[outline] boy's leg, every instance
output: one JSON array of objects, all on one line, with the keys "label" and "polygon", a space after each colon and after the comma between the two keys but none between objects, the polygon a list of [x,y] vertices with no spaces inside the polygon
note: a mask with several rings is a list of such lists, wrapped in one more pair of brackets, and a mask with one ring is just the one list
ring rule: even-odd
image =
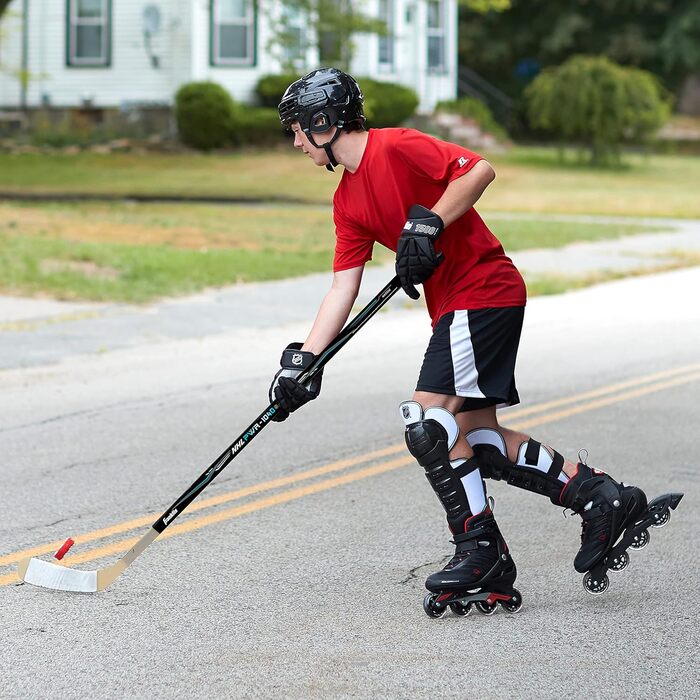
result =
[{"label": "boy's leg", "polygon": [[593,568],[610,550],[623,530],[632,523],[646,508],[646,496],[641,489],[616,482],[607,473],[592,469],[585,464],[569,462],[553,449],[522,433],[504,428],[498,424],[494,408],[459,413],[457,419],[461,434],[470,447],[468,451],[477,462],[484,477],[502,480],[521,488],[548,496],[553,503],[570,509],[582,516],[582,530],[581,547],[574,560],[576,570],[583,573]]},{"label": "boy's leg", "polygon": [[426,587],[431,593],[423,604],[430,616],[440,616],[449,604],[456,606],[461,614],[468,612],[472,601],[483,607],[482,612],[491,612],[497,601],[513,613],[520,609],[521,602],[520,595],[513,587],[517,571],[487,501],[485,486],[474,456],[451,456],[450,452],[463,435],[451,410],[463,402],[456,397],[417,391],[412,400],[400,405],[401,416],[405,424],[405,438],[408,449],[425,471],[426,476],[446,512],[448,524],[456,547],[454,555],[444,569],[428,577]]}]

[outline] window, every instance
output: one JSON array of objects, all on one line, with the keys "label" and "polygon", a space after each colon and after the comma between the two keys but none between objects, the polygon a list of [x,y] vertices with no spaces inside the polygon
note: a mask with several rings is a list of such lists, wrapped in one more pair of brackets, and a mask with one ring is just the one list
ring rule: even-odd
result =
[{"label": "window", "polygon": [[388,32],[388,36],[379,36],[379,55],[378,60],[380,69],[387,70],[393,70],[394,64],[394,0],[379,0],[378,12],[380,20],[384,21]]},{"label": "window", "polygon": [[428,12],[427,31],[428,47],[427,64],[428,70],[435,72],[441,72],[446,69],[445,54],[445,43],[446,39],[445,22],[445,5],[444,0],[428,0],[427,7]]},{"label": "window", "polygon": [[67,7],[67,64],[73,66],[106,66],[110,65],[111,33],[111,0],[68,0]]},{"label": "window", "polygon": [[255,13],[254,0],[212,0],[211,12],[212,16],[212,64],[217,65],[253,65],[255,61]]}]

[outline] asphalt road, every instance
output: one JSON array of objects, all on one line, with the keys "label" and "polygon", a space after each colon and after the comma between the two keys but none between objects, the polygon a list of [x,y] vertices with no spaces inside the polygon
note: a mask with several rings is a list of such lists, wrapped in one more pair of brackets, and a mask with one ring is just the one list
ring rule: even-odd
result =
[{"label": "asphalt road", "polygon": [[327,368],[322,397],[284,424],[271,426],[208,488],[199,501],[106,592],[88,596],[51,592],[16,583],[13,572],[19,551],[37,547],[46,557],[68,534],[79,540],[65,563],[88,569],[112,562],[266,404],[266,389],[283,345],[304,335],[306,323],[163,342],[65,359],[59,363],[0,372],[0,445],[3,503],[0,518],[0,698],[149,697],[392,697],[597,698],[698,697],[698,562],[694,543],[698,530],[698,443],[700,368],[700,267],[672,273],[621,281],[557,297],[535,299],[529,304],[517,373],[523,405],[502,413],[503,422],[523,428],[573,458],[581,447],[589,450],[589,462],[654,495],[676,489],[687,494],[666,530],[653,530],[650,547],[633,553],[630,568],[611,578],[610,591],[597,599],[585,593],[572,566],[580,525],[542,498],[498,483],[492,486],[497,516],[517,563],[524,608],[518,615],[427,618],[421,609],[424,576],[440,566],[451,551],[440,507],[422,474],[403,449],[397,404],[410,394],[430,329],[420,310],[394,310],[378,316]]}]

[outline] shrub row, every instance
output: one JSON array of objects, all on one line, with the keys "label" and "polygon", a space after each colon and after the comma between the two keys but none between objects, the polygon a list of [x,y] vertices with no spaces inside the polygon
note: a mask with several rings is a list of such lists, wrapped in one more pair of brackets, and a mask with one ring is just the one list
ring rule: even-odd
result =
[{"label": "shrub row", "polygon": [[212,82],[194,82],[183,85],[175,95],[175,115],[180,138],[184,144],[202,150],[207,150],[228,146],[237,146],[247,144],[269,144],[280,140],[283,133],[276,109],[248,107],[238,104],[222,86]]},{"label": "shrub row", "polygon": [[[228,146],[272,144],[280,139],[283,132],[278,117],[277,106],[286,87],[299,76],[282,74],[264,76],[259,81],[256,89],[261,107],[254,107],[238,104],[223,87],[213,82],[196,82],[183,85],[175,95],[175,112],[178,130],[182,142],[194,148],[206,150]],[[399,125],[413,114],[418,104],[418,97],[413,90],[396,84],[380,82],[369,78],[363,78],[359,80],[365,96],[365,113],[367,117],[367,126],[379,128]]]}]

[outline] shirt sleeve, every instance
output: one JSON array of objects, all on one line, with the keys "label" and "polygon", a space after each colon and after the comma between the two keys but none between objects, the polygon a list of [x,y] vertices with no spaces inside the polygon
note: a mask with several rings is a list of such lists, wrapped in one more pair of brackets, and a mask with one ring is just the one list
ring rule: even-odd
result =
[{"label": "shirt sleeve", "polygon": [[374,239],[366,234],[359,226],[348,219],[334,201],[333,213],[336,232],[336,242],[333,266],[333,271],[337,272],[361,266],[372,259],[372,254]]},{"label": "shirt sleeve", "polygon": [[442,183],[446,185],[470,171],[483,157],[461,146],[438,139],[418,131],[407,129],[396,143],[397,155],[412,171],[429,180]]}]

